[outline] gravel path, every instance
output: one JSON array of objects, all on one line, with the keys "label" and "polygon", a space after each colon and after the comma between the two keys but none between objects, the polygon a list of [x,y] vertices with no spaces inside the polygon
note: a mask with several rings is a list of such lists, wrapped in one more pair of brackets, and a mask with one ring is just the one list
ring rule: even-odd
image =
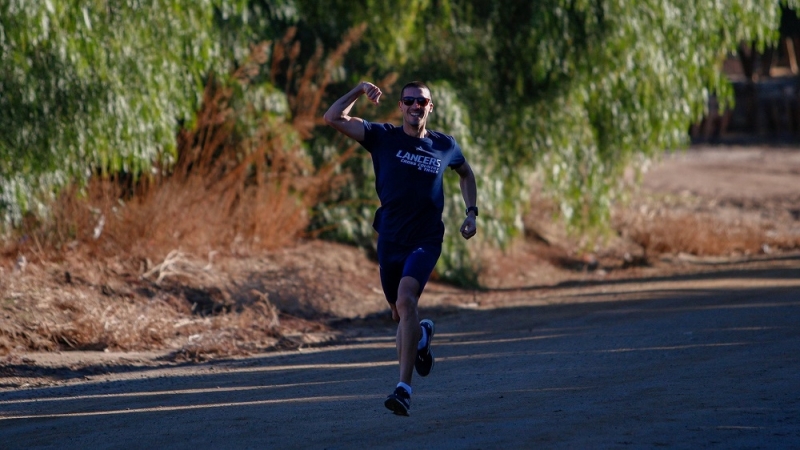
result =
[{"label": "gravel path", "polygon": [[391,327],[377,319],[351,325],[353,338],[345,345],[166,368],[138,367],[62,386],[0,392],[0,446],[7,448],[618,448],[800,448],[800,256],[787,256],[750,266],[732,267],[698,275],[638,281],[634,284],[618,281],[592,286],[504,294],[507,301],[470,309],[443,307],[424,311],[438,323],[434,347],[437,362],[429,378],[415,378],[411,417],[396,417],[383,407],[383,399],[392,390],[397,370]]}]

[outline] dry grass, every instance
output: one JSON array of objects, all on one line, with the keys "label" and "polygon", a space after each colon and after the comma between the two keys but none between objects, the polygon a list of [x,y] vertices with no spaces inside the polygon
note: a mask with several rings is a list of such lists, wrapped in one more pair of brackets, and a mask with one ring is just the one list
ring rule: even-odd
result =
[{"label": "dry grass", "polygon": [[0,354],[29,351],[80,350],[119,350],[124,351],[171,350],[171,358],[200,360],[220,355],[233,355],[302,345],[305,341],[286,338],[297,333],[326,332],[324,325],[283,314],[273,304],[266,293],[232,284],[223,271],[210,268],[205,261],[177,253],[143,274],[127,273],[130,265],[126,261],[92,260],[85,255],[71,254],[64,261],[33,264],[15,272],[7,273],[5,268],[0,270],[0,296],[3,300],[0,322]]},{"label": "dry grass", "polygon": [[767,242],[767,238],[761,228],[755,225],[742,223],[733,226],[710,215],[686,214],[674,216],[664,215],[652,218],[638,218],[625,225],[628,236],[645,250],[648,255],[656,255],[666,253],[684,253],[700,256],[713,256],[737,254],[758,254]]},{"label": "dry grass", "polygon": [[525,217],[525,235],[536,256],[558,267],[575,271],[616,270],[639,266],[652,266],[661,256],[676,255],[688,255],[698,257],[737,257],[800,250],[800,235],[793,223],[792,211],[797,211],[798,197],[752,204],[742,204],[692,196],[655,196],[641,192],[628,202],[617,206],[612,217],[611,234],[588,245],[587,235],[571,236],[561,222],[556,219],[557,207],[549,198],[539,195],[532,196],[531,210]]},{"label": "dry grass", "polygon": [[778,250],[788,251],[800,248],[800,235],[776,228],[774,221],[748,215],[729,217],[728,211],[703,206],[699,210],[695,208],[667,208],[660,206],[643,207],[637,207],[625,210],[616,215],[614,227],[622,237],[635,243],[643,250],[645,259],[663,254],[686,254],[703,257],[708,256],[734,256],[763,254]]}]

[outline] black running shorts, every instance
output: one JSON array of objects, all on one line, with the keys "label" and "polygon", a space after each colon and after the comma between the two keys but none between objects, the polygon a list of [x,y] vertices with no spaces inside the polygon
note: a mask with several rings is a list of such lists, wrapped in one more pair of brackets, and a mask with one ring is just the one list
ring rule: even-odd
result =
[{"label": "black running shorts", "polygon": [[378,259],[380,267],[380,279],[385,296],[388,302],[394,304],[397,300],[399,284],[402,278],[408,276],[413,277],[420,285],[418,296],[422,293],[423,289],[435,267],[441,252],[441,244],[426,244],[413,246],[385,241],[379,238],[377,247]]}]

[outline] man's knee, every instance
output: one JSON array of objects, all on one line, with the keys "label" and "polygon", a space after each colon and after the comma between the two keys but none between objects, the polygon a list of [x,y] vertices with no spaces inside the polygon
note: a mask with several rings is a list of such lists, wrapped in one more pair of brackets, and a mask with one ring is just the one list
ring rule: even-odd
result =
[{"label": "man's knee", "polygon": [[396,304],[396,308],[398,313],[401,318],[409,316],[413,316],[416,312],[418,299],[413,295],[409,293],[401,293],[398,297]]}]

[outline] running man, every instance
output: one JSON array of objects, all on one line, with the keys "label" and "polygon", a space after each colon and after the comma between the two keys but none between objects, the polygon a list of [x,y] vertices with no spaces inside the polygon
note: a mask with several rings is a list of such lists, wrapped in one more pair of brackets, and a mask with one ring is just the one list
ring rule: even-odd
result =
[{"label": "running man", "polygon": [[332,104],[324,116],[326,123],[345,135],[357,141],[371,154],[376,178],[376,189],[381,205],[376,211],[373,226],[378,234],[377,250],[382,288],[391,308],[393,320],[398,323],[396,342],[400,373],[399,381],[394,391],[385,401],[385,406],[398,415],[409,415],[412,375],[415,368],[419,376],[427,376],[433,367],[434,358],[430,349],[435,325],[430,319],[419,321],[418,304],[419,298],[440,256],[444,233],[443,212],[444,201],[443,180],[444,169],[449,166],[459,175],[461,192],[466,205],[466,217],[460,230],[463,237],[468,240],[476,234],[477,188],[474,174],[453,137],[436,131],[426,129],[427,120],[433,109],[430,90],[424,83],[414,81],[403,87],[398,105],[403,117],[402,128],[388,123],[374,123],[348,115],[358,98],[363,95],[377,105],[383,92],[376,85],[364,81]]}]

